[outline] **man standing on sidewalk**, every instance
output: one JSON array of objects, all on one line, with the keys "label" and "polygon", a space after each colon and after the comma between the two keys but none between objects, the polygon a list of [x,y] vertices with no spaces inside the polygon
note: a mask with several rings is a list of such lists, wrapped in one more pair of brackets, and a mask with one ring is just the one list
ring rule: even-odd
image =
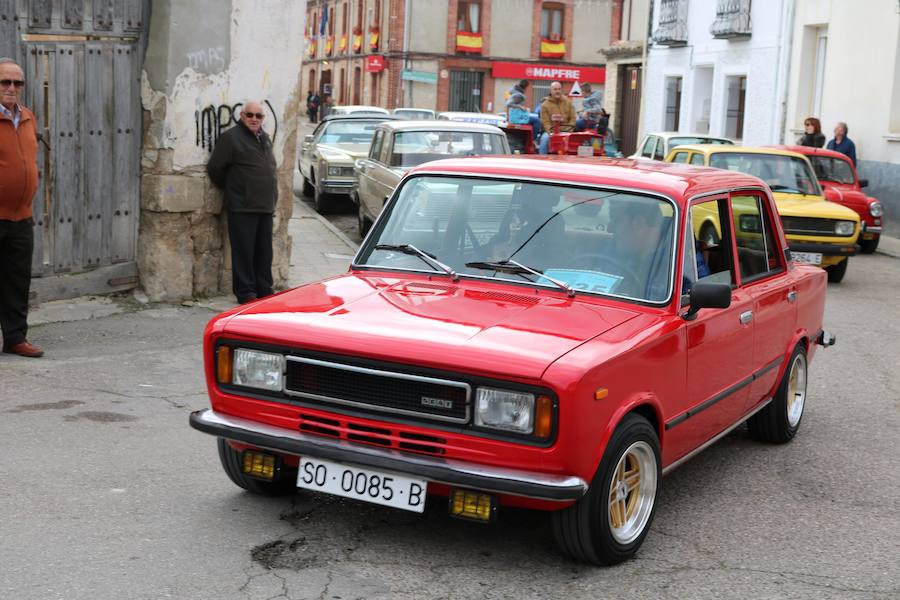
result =
[{"label": "man standing on sidewalk", "polygon": [[270,138],[260,127],[265,116],[259,102],[247,102],[243,108],[239,124],[226,132],[218,139],[207,167],[208,176],[216,186],[224,189],[225,201],[228,217],[228,229],[231,246],[233,292],[240,304],[273,294],[272,262],[273,258],[273,216],[277,199],[277,183],[276,164]]},{"label": "man standing on sidewalk", "polygon": [[2,352],[36,358],[43,355],[43,350],[27,341],[27,319],[33,245],[32,200],[38,186],[36,121],[33,113],[19,103],[25,83],[23,69],[12,59],[0,58],[0,327],[3,337]]}]

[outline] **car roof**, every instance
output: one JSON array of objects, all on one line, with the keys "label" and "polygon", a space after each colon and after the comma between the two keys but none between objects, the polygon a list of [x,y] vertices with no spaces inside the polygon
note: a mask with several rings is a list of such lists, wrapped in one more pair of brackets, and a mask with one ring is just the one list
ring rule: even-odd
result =
[{"label": "car roof", "polygon": [[425,120],[411,121],[404,120],[388,122],[380,126],[393,131],[467,131],[498,134],[503,134],[500,129],[492,125],[480,123],[462,122],[442,120]]},{"label": "car roof", "polygon": [[450,118],[454,117],[465,118],[478,118],[494,120],[503,120],[502,116],[492,113],[466,112],[465,111],[439,111],[437,116],[444,116]]},{"label": "car roof", "polygon": [[690,150],[705,153],[703,154],[722,153],[766,154],[804,158],[802,154],[782,149],[771,147],[757,147],[730,145],[708,144],[690,144],[686,145],[678,146],[672,151],[679,151]]},{"label": "car roof", "polygon": [[424,164],[411,170],[409,174],[465,174],[484,177],[495,177],[563,183],[617,187],[668,196],[679,203],[700,194],[750,188],[768,189],[760,179],[740,172],[639,159],[619,159],[567,156],[493,156],[444,159]]},{"label": "car roof", "polygon": [[399,111],[411,111],[422,112],[435,113],[435,111],[431,109],[420,108],[410,107],[399,107],[394,109],[390,112],[395,113]]},{"label": "car roof", "polygon": [[645,136],[656,136],[661,137],[667,140],[676,137],[694,137],[718,140],[722,140],[734,143],[730,138],[700,133],[665,132],[649,132]]},{"label": "car roof", "polygon": [[374,106],[366,105],[344,105],[332,107],[332,109],[340,109],[346,111],[351,111],[358,112],[369,111],[374,113],[383,114],[389,114],[389,111],[383,108]]},{"label": "car roof", "polygon": [[388,114],[375,113],[363,114],[358,113],[356,114],[345,114],[329,115],[322,119],[321,122],[341,121],[364,120],[376,120],[381,121],[400,120],[399,118]]},{"label": "car roof", "polygon": [[765,147],[770,148],[784,150],[800,154],[822,156],[841,159],[850,163],[849,157],[839,152],[831,150],[820,148],[796,145],[772,145]]}]

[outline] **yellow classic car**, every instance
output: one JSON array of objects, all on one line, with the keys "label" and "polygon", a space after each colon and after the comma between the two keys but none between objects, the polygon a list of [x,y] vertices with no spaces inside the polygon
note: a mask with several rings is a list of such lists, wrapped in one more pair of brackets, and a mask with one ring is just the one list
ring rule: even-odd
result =
[{"label": "yellow classic car", "polygon": [[[746,173],[762,179],[772,190],[794,261],[817,265],[826,269],[830,282],[840,282],[846,273],[849,257],[858,253],[857,239],[860,233],[860,220],[857,213],[841,205],[826,201],[810,163],[802,154],[776,149],[705,144],[678,146],[667,155],[666,162],[712,167]],[[718,216],[710,214],[694,220],[697,238],[712,245],[718,242],[719,232]],[[752,228],[748,222],[748,234],[752,234]]]}]

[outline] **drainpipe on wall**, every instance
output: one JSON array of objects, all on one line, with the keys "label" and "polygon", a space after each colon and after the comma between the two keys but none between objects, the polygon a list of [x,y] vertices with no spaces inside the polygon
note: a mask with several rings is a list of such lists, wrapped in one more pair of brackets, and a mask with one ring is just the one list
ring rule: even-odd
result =
[{"label": "drainpipe on wall", "polygon": [[[412,2],[409,0],[405,0],[404,31],[404,44],[403,48],[404,56],[404,70],[411,70],[411,62],[409,58],[410,44],[410,27]],[[412,89],[412,81],[401,80],[401,84],[406,88],[407,94],[406,106],[413,106]]]},{"label": "drainpipe on wall", "polygon": [[777,86],[775,96],[776,101],[775,112],[776,116],[774,123],[777,129],[770,138],[780,145],[785,142],[785,133],[787,117],[788,80],[790,72],[791,59],[793,52],[792,44],[794,28],[795,12],[795,0],[783,0],[784,4],[781,13],[780,33],[781,41],[779,45],[778,70]]}]

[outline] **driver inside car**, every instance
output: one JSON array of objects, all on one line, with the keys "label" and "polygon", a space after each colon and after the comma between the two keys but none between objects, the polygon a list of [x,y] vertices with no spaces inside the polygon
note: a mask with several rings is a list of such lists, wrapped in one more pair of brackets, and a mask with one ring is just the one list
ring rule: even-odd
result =
[{"label": "driver inside car", "polygon": [[671,219],[665,220],[657,202],[649,203],[631,201],[619,204],[612,210],[609,230],[613,235],[613,242],[609,254],[609,259],[594,267],[608,271],[623,278],[613,291],[618,294],[654,300],[664,299],[666,291],[668,267],[667,262],[668,253],[666,248],[661,247],[664,228],[670,224]]}]

